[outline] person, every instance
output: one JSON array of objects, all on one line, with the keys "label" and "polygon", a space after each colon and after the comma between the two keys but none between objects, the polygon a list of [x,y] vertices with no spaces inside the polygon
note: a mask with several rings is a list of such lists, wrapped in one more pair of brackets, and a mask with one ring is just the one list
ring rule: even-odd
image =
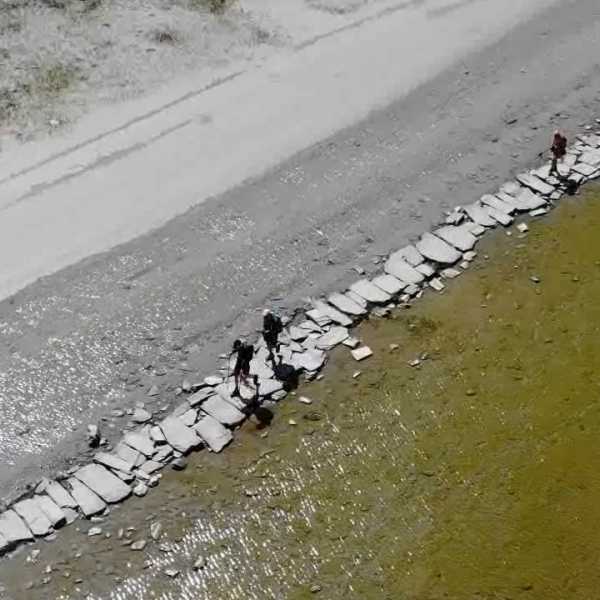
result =
[{"label": "person", "polygon": [[[236,339],[233,344],[233,347],[231,355],[236,355],[236,360],[234,368],[234,374],[235,388],[232,395],[236,396],[240,396],[239,385],[241,380],[246,385],[250,372],[250,363],[254,354],[254,347],[253,345],[239,339]],[[256,375],[254,379],[255,388],[257,385],[257,377]]]},{"label": "person", "polygon": [[559,130],[554,132],[552,147],[551,145],[552,161],[550,171],[550,175],[555,174],[562,179],[562,175],[558,169],[558,162],[563,160],[564,156],[566,155],[567,139]]},{"label": "person", "polygon": [[275,363],[274,351],[278,353],[279,348],[278,341],[279,334],[282,332],[283,328],[282,322],[279,316],[275,315],[271,310],[265,309],[263,312],[263,335],[269,354],[268,359]]}]

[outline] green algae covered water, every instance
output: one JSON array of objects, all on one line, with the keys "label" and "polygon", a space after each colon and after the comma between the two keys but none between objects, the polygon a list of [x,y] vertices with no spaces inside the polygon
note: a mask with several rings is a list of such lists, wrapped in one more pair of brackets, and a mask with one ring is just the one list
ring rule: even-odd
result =
[{"label": "green algae covered water", "polygon": [[[270,427],[253,420],[241,430],[233,447],[221,455],[197,454],[184,473],[166,472],[162,484],[146,498],[128,501],[101,524],[103,535],[89,539],[86,522],[65,529],[54,542],[35,544],[41,553],[31,559],[32,546],[0,565],[0,576],[11,598],[291,599],[500,599],[589,600],[600,595],[600,193],[593,191],[566,201],[547,219],[531,223],[528,235],[498,233],[480,244],[479,254],[469,273],[450,283],[444,295],[429,294],[410,309],[398,310],[392,319],[370,321],[357,332],[374,351],[374,357],[357,365],[344,348],[335,352],[323,380],[306,385],[276,408]],[[154,542],[148,533],[151,522],[163,524],[161,538]],[[128,545],[139,538],[149,542],[143,552],[133,552]],[[299,395],[310,397],[311,406],[298,402]],[[408,366],[417,357],[424,358],[418,367]],[[200,556],[201,569],[191,568]]]}]

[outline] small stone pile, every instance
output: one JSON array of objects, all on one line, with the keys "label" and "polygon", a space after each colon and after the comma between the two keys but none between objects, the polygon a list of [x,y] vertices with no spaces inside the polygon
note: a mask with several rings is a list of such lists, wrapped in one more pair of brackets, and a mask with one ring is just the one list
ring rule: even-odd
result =
[{"label": "small stone pile", "polygon": [[[455,208],[447,217],[445,224],[431,232],[425,232],[417,241],[394,252],[385,261],[382,274],[372,279],[361,278],[343,292],[335,292],[325,298],[312,300],[312,306],[302,318],[288,324],[280,339],[282,361],[310,379],[316,377],[326,361],[327,352],[340,344],[350,347],[356,360],[363,360],[371,355],[371,350],[350,336],[349,328],[370,314],[383,316],[399,303],[408,303],[421,295],[426,288],[442,292],[446,280],[455,278],[467,269],[476,255],[474,248],[482,235],[489,229],[512,224],[517,214],[526,214],[535,217],[545,214],[571,183],[578,186],[600,175],[600,134],[580,135],[561,165],[562,181],[550,174],[550,164],[521,175],[470,205]],[[96,452],[93,463],[72,469],[60,480],[40,482],[31,496],[21,499],[0,515],[0,555],[27,541],[52,534],[55,530],[81,516],[87,518],[109,511],[109,506],[122,501],[133,493],[140,496],[159,483],[161,469],[174,462],[182,469],[185,465],[182,457],[192,451],[204,447],[219,453],[232,441],[234,431],[248,416],[248,401],[255,399],[256,391],[241,385],[241,397],[233,396],[234,384],[229,375],[233,365],[228,362],[221,374],[208,376],[200,384],[184,386],[185,399],[169,416],[154,424],[149,414],[138,414],[139,429],[127,432],[112,452]],[[251,366],[251,373],[258,377],[258,396],[263,400],[280,401],[287,393],[282,383],[276,379],[268,360],[268,350],[260,339]]]}]

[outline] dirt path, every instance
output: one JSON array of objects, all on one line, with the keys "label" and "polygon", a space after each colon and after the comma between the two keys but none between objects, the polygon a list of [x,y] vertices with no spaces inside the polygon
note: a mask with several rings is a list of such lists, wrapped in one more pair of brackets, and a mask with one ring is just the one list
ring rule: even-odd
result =
[{"label": "dirt path", "polygon": [[[0,386],[2,400],[0,490],[5,498],[82,450],[85,424],[106,417],[101,427],[110,438],[118,434],[127,420],[111,416],[111,410],[143,401],[154,411],[169,405],[182,378],[212,369],[214,357],[228,345],[232,334],[254,329],[257,308],[269,302],[292,308],[306,296],[351,280],[355,263],[371,270],[376,255],[420,232],[441,215],[442,208],[473,199],[507,179],[512,172],[529,164],[547,143],[547,131],[557,125],[572,127],[597,107],[598,10],[593,0],[582,0],[576,4],[560,3],[548,12],[511,30],[510,36],[485,49],[464,54],[463,60],[424,82],[420,87],[359,123],[306,150],[265,175],[206,202],[154,232],[35,283],[0,305],[3,340]],[[66,179],[40,197],[45,199],[22,221],[3,220],[3,242],[16,244],[2,259],[13,265],[48,258],[32,246],[43,242],[68,254],[73,242],[87,241],[94,224],[103,227],[103,210],[119,216],[119,199],[142,193],[153,172],[139,157],[134,179],[118,161],[107,167],[122,175],[108,182],[106,169],[92,169],[79,180]],[[182,182],[174,166],[190,158],[171,153],[168,143],[161,155],[174,171],[153,192],[152,199],[199,183],[193,179]],[[99,210],[86,217],[87,228],[61,229],[71,211],[85,210],[93,191]],[[157,208],[149,202],[130,209],[123,205],[122,217],[129,225]],[[14,209],[13,216],[32,208],[29,199]],[[156,383],[161,393],[150,399],[146,393]],[[470,4],[477,12],[490,3]],[[194,173],[192,156],[186,172]],[[251,153],[251,144],[240,149]]]}]

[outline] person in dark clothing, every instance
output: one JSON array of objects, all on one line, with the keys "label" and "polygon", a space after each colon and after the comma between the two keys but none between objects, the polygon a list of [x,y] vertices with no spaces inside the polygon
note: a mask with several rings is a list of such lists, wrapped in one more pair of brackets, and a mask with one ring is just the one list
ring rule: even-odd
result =
[{"label": "person in dark clothing", "polygon": [[560,131],[555,131],[553,138],[553,142],[551,147],[552,159],[550,171],[550,174],[556,174],[560,180],[563,176],[558,169],[558,162],[563,160],[564,156],[566,155],[567,139]]},{"label": "person in dark clothing", "polygon": [[273,314],[271,310],[265,309],[263,313],[263,335],[269,354],[269,359],[275,364],[275,357],[274,353],[279,351],[278,338],[280,333],[282,332],[283,328],[282,322],[279,316]]},{"label": "person in dark clothing", "polygon": [[[233,345],[232,355],[236,354],[236,360],[234,368],[234,374],[235,388],[233,392],[234,396],[240,396],[239,385],[241,380],[246,385],[250,372],[250,363],[254,354],[254,346],[236,338]],[[257,385],[257,376],[255,376],[254,380],[255,388]]]}]

